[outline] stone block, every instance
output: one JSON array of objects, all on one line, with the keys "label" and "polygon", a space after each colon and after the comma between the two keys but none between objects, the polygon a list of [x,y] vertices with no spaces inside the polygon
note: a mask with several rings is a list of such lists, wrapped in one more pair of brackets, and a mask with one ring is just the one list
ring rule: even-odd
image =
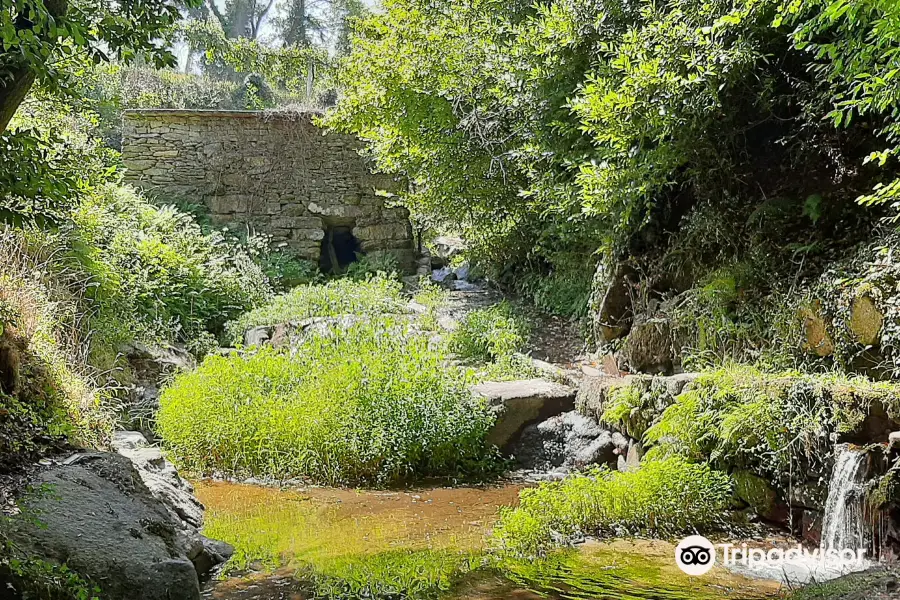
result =
[{"label": "stone block", "polygon": [[527,425],[545,420],[556,415],[573,410],[575,399],[575,390],[565,385],[540,379],[504,382],[488,382],[477,385],[472,388],[473,393],[484,398],[497,418],[485,441],[502,449],[507,448],[518,436]]},{"label": "stone block", "polygon": [[798,316],[802,319],[805,340],[803,346],[804,350],[821,357],[832,355],[836,347],[829,332],[829,325],[822,313],[821,302],[817,300],[811,304],[800,309]]},{"label": "stone block", "polygon": [[311,241],[320,241],[324,239],[325,233],[323,229],[319,228],[315,229],[293,229],[293,238],[295,239]]},{"label": "stone block", "polygon": [[852,301],[849,326],[856,340],[861,344],[869,346],[879,344],[884,318],[873,299],[867,295],[860,295]]},{"label": "stone block", "polygon": [[354,236],[361,240],[385,240],[410,239],[409,227],[403,223],[386,224],[382,223],[363,227],[356,227],[353,232]]}]

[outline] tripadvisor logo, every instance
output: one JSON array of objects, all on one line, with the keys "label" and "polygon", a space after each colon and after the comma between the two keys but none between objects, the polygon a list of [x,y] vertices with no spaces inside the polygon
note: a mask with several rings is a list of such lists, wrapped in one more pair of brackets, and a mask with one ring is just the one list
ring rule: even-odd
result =
[{"label": "tripadvisor logo", "polygon": [[[845,566],[857,565],[864,568],[868,563],[865,557],[867,551],[863,548],[840,550],[828,547],[817,548],[809,550],[800,544],[788,549],[772,548],[767,550],[760,548],[750,548],[745,544],[740,548],[728,543],[716,544],[722,551],[722,564],[727,567],[740,564],[751,569],[761,569],[767,567],[779,567],[785,564],[809,564],[813,562],[827,563],[831,562]],[[704,575],[711,570],[717,559],[716,547],[706,537],[695,535],[683,539],[675,549],[675,557],[678,567],[685,573],[692,576]]]},{"label": "tripadvisor logo", "polygon": [[675,550],[675,557],[678,567],[687,574],[693,576],[698,576],[703,575],[710,571],[715,563],[716,553],[714,546],[706,537],[695,535],[683,539],[678,545]]}]

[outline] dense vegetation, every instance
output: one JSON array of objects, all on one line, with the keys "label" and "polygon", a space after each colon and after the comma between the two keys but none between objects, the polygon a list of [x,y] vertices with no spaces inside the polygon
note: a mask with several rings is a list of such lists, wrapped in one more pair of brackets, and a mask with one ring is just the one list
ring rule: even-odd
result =
[{"label": "dense vegetation", "polygon": [[[252,2],[140,0],[20,0],[0,13],[0,394],[0,477],[68,443],[97,447],[109,441],[128,374],[120,353],[126,343],[181,344],[201,359],[220,344],[241,345],[248,328],[326,318],[289,350],[251,349],[207,357],[197,372],[180,375],[163,395],[158,431],[180,464],[194,471],[380,485],[433,475],[483,475],[496,464],[483,440],[491,415],[466,392],[466,383],[530,374],[521,356],[530,327],[507,303],[472,311],[451,334],[436,336],[442,291],[424,285],[411,306],[390,264],[359,261],[341,279],[325,280],[312,265],[270,248],[266,238],[210,228],[201,210],[123,186],[118,152],[122,110],[141,107],[204,108],[336,107],[322,123],[361,136],[378,168],[410,182],[400,197],[422,233],[462,233],[475,267],[548,313],[592,322],[592,342],[631,371],[706,370],[687,391],[669,399],[635,383],[614,388],[599,418],[650,448],[642,469],[629,473],[591,472],[526,492],[519,508],[504,513],[495,541],[512,554],[533,555],[581,534],[670,534],[716,525],[732,491],[759,512],[788,489],[793,468],[825,473],[833,436],[851,434],[873,403],[900,419],[896,385],[869,381],[900,375],[897,223],[900,213],[900,4],[892,0],[478,0],[384,0],[382,10],[369,13],[359,0]],[[618,314],[609,315],[608,295],[623,289]],[[44,574],[80,586],[79,576],[63,571]],[[3,555],[0,572],[15,564]],[[187,59],[177,65],[176,43]]]},{"label": "dense vegetation", "polygon": [[[388,0],[383,14],[371,15],[358,26],[353,50],[339,73],[346,92],[329,123],[363,136],[382,169],[407,175],[415,183],[406,199],[425,223],[459,227],[478,247],[477,255],[510,273],[522,269],[572,283],[556,287],[559,295],[584,301],[591,274],[592,253],[604,262],[650,251],[653,259],[686,213],[710,205],[715,213],[734,216],[739,236],[715,251],[721,257],[754,227],[753,220],[771,208],[811,217],[805,225],[791,215],[786,237],[777,238],[783,258],[799,251],[818,255],[831,240],[846,238],[848,225],[868,214],[852,205],[860,194],[866,204],[886,202],[896,185],[891,114],[896,98],[896,72],[897,8],[892,2],[838,0],[715,2],[684,0],[661,3],[605,1],[422,3],[412,0]],[[647,294],[683,291],[683,283],[655,277]],[[540,301],[553,287],[528,285],[535,279],[519,276],[514,281]],[[691,256],[710,263],[701,246]],[[549,306],[568,304],[553,298]]]}]

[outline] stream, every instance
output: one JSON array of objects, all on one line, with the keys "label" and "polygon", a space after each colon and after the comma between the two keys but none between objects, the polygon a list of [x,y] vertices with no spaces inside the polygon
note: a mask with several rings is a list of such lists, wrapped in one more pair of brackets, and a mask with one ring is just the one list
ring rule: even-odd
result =
[{"label": "stream", "polygon": [[205,534],[231,543],[237,548],[226,579],[212,582],[203,593],[205,598],[224,600],[250,599],[267,600],[322,598],[438,598],[450,600],[532,599],[703,600],[718,598],[760,599],[781,597],[779,583],[749,579],[717,567],[702,578],[688,577],[676,567],[672,543],[655,540],[618,540],[610,542],[589,542],[539,561],[491,560],[486,552],[487,536],[502,507],[515,505],[521,486],[433,488],[401,491],[366,491],[309,487],[288,490],[220,482],[198,482],[195,493],[207,508]]}]

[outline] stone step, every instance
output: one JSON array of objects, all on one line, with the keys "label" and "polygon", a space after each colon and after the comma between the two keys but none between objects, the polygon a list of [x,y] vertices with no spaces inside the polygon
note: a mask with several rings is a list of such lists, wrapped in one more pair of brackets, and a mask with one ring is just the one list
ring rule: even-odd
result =
[{"label": "stone step", "polygon": [[496,416],[495,424],[488,434],[486,441],[505,452],[527,426],[574,409],[576,390],[569,386],[543,379],[530,379],[504,382],[485,382],[472,387],[473,393],[486,399],[489,406]]}]

